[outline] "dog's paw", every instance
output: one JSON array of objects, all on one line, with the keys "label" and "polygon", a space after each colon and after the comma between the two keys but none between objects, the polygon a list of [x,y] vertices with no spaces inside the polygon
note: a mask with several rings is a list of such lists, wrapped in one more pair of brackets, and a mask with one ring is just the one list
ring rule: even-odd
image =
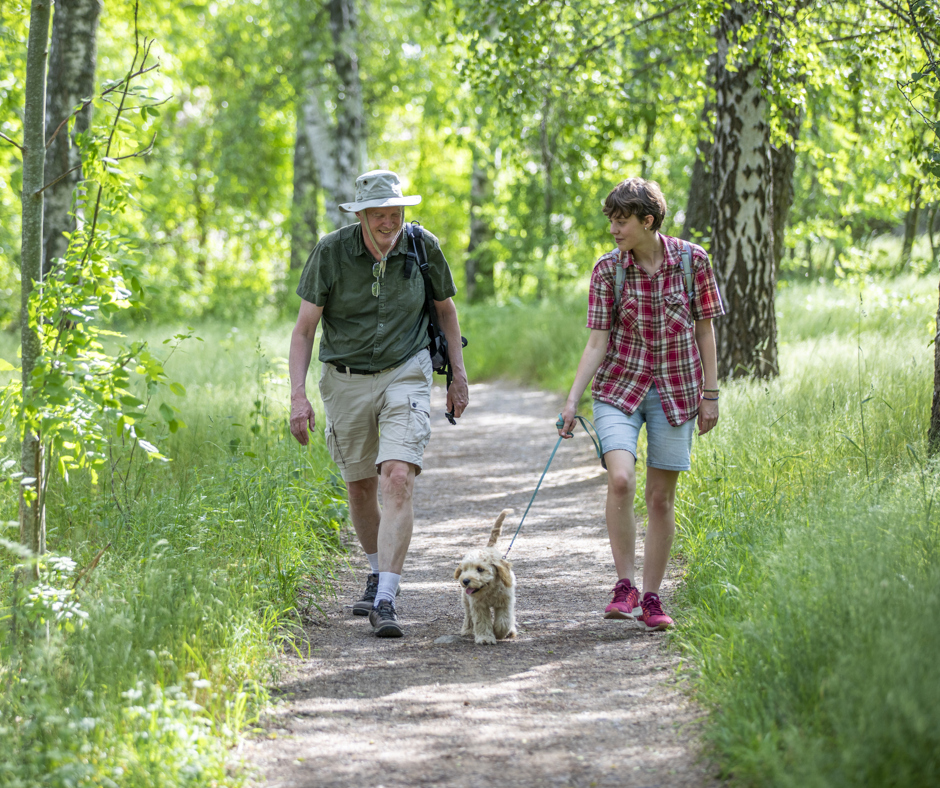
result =
[{"label": "dog's paw", "polygon": [[465,626],[461,629],[460,634],[463,636],[465,636],[473,634],[473,630],[471,626]]},{"label": "dog's paw", "polygon": [[474,639],[476,644],[485,645],[495,645],[497,641],[494,635],[476,635]]}]

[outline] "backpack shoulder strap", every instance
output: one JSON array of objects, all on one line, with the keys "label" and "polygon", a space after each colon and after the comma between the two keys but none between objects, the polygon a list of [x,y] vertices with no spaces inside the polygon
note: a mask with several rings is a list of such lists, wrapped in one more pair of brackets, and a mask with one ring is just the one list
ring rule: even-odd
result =
[{"label": "backpack shoulder strap", "polygon": [[685,241],[681,241],[681,246],[680,255],[683,275],[685,280],[686,290],[690,303],[690,307],[694,297],[694,280],[691,261],[691,245]]},{"label": "backpack shoulder strap", "polygon": [[619,310],[621,295],[625,273],[624,271],[624,267],[621,261],[619,261],[616,267],[615,280],[614,305],[614,314]]},{"label": "backpack shoulder strap", "polygon": [[[425,284],[426,305],[432,321],[437,327],[437,317],[432,295],[433,291],[430,279],[423,228],[416,222],[405,224],[411,248],[408,253],[409,258],[413,256],[417,263]],[[408,262],[406,259],[406,273],[410,275],[408,268]]]}]

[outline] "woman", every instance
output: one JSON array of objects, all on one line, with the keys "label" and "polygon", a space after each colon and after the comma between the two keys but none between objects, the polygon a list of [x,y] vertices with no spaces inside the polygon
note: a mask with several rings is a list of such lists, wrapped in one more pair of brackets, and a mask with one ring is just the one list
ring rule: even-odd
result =
[{"label": "woman", "polygon": [[[675,496],[679,473],[690,469],[691,446],[696,414],[700,436],[717,424],[719,397],[715,340],[711,320],[724,312],[711,266],[704,249],[658,233],[666,214],[666,202],[657,183],[632,177],[618,184],[607,196],[603,210],[618,248],[599,259],[591,276],[587,325],[591,332],[563,411],[560,436],[571,437],[578,402],[591,378],[595,425],[602,444],[608,475],[606,524],[618,579],[604,618],[636,619],[652,630],[665,630],[674,623],[663,610],[659,595],[675,531]],[[636,490],[637,438],[644,423],[647,430],[646,524],[642,592],[634,585],[636,526],[633,503]],[[623,269],[620,296],[615,298],[618,266]],[[683,247],[687,258],[688,280],[683,273]]]}]

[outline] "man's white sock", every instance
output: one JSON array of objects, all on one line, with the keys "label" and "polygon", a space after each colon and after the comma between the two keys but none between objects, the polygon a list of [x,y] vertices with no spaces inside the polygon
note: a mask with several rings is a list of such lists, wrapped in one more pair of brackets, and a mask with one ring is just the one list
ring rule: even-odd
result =
[{"label": "man's white sock", "polygon": [[394,605],[399,585],[401,579],[401,575],[389,572],[380,572],[379,577],[378,590],[375,598],[374,607],[377,607],[380,602],[384,600],[390,602]]},{"label": "man's white sock", "polygon": [[373,553],[367,553],[366,556],[369,562],[371,569],[372,574],[377,574],[379,571],[378,552]]}]

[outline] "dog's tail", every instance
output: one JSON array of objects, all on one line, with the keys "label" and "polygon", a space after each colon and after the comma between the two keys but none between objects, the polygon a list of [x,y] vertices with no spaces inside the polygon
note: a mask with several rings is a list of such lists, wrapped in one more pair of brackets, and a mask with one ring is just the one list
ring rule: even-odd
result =
[{"label": "dog's tail", "polygon": [[502,525],[507,515],[512,513],[513,509],[504,509],[498,516],[492,528],[487,545],[487,547],[494,547],[501,533]]}]

